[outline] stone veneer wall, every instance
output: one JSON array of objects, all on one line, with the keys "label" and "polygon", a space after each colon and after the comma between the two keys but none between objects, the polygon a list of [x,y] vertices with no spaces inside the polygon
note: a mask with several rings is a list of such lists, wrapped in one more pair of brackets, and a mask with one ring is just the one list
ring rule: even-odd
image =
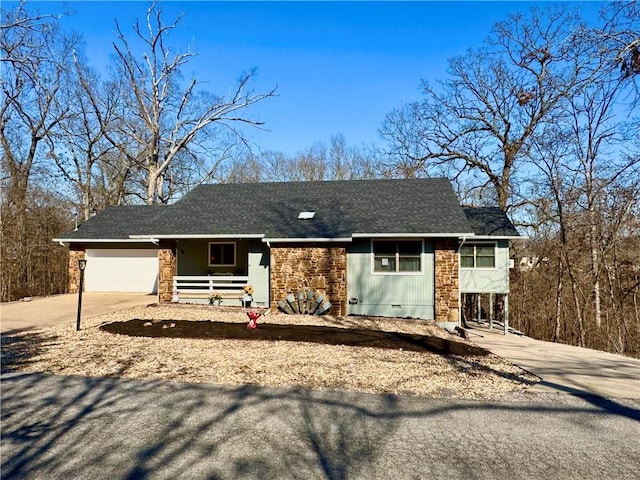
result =
[{"label": "stone veneer wall", "polygon": [[158,275],[158,291],[159,303],[171,303],[173,292],[173,278],[177,273],[176,242],[174,241],[161,240],[159,244],[158,255],[159,266]]},{"label": "stone veneer wall", "polygon": [[451,239],[436,240],[434,245],[435,249],[435,322],[459,322],[459,259],[457,250],[458,244],[457,240]]},{"label": "stone veneer wall", "polygon": [[70,247],[69,253],[68,270],[68,293],[78,293],[80,280],[80,271],[78,265],[78,261],[85,258],[85,252],[84,248],[74,247]]},{"label": "stone veneer wall", "polygon": [[346,277],[346,249],[344,245],[302,244],[289,244],[282,246],[272,244],[270,249],[271,303],[272,310],[277,308],[277,303],[291,293],[297,294],[298,291],[312,289],[324,295],[331,302],[333,315],[346,315],[346,298],[347,292]]}]

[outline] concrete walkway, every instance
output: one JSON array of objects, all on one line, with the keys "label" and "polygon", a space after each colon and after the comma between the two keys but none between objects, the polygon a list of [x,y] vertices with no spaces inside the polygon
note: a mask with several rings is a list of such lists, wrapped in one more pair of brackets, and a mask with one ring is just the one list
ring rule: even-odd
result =
[{"label": "concrete walkway", "polygon": [[563,392],[578,395],[595,395],[610,398],[627,398],[640,399],[640,360],[590,349],[536,340],[528,337],[514,334],[505,335],[498,329],[491,330],[483,326],[472,325],[468,331],[470,340],[541,378],[541,382],[531,390],[541,392]]},{"label": "concrete walkway", "polygon": [[[78,294],[67,294],[47,297],[37,297],[30,301],[4,303],[0,305],[0,332],[5,333],[17,330],[45,327],[67,323],[75,322],[77,317]],[[98,293],[89,292],[83,293],[82,306],[82,318],[86,318],[136,306],[152,304],[157,301],[157,295],[116,293]]]}]

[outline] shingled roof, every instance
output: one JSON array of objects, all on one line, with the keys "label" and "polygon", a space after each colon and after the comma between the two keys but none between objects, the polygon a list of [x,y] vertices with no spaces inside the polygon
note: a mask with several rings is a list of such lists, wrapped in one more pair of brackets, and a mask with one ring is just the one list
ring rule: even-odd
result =
[{"label": "shingled roof", "polygon": [[129,239],[131,235],[142,235],[154,228],[154,222],[159,213],[167,208],[167,205],[129,205],[125,206],[115,206],[109,207],[80,225],[77,229],[64,233],[58,240],[122,240]]},{"label": "shingled roof", "polygon": [[[416,179],[412,180],[376,180],[202,185],[194,189],[178,202],[159,215],[151,235],[194,234],[242,235],[261,234],[268,238],[345,238],[358,233],[400,233],[453,234],[471,232],[470,226],[447,179]],[[298,219],[298,214],[305,211],[315,213],[312,219]]]},{"label": "shingled roof", "polygon": [[519,234],[514,226],[507,216],[500,208],[494,207],[464,207],[464,213],[472,228],[475,235],[488,236],[509,236],[507,237],[519,236]]},{"label": "shingled roof", "polygon": [[[502,235],[502,233],[484,233],[489,231],[517,233],[503,212],[498,209],[484,209],[482,213],[467,213],[460,205],[448,179],[407,179],[401,180],[379,180],[199,185],[174,204],[169,206],[111,207],[85,223],[77,230],[64,235],[63,240],[84,239],[116,239],[143,236],[166,238],[173,236],[259,236],[276,241],[286,239],[344,239],[359,235],[409,235],[454,236],[475,234]],[[300,212],[314,212],[312,219],[298,219]],[[480,225],[483,220],[489,221],[489,225]]]}]

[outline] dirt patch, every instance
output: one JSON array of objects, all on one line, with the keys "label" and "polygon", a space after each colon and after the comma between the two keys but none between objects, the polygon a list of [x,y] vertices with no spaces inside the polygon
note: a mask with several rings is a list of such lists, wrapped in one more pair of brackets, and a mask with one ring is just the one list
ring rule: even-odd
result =
[{"label": "dirt patch", "polygon": [[168,320],[156,322],[140,319],[135,319],[124,322],[116,322],[102,325],[100,329],[111,333],[139,337],[166,338],[182,338],[220,340],[278,341],[303,342],[317,344],[375,348],[419,352],[430,352],[440,354],[452,354],[462,356],[484,356],[490,353],[485,349],[475,345],[433,336],[374,330],[311,325],[290,325],[262,323],[255,329],[251,329],[242,324],[229,322]]}]

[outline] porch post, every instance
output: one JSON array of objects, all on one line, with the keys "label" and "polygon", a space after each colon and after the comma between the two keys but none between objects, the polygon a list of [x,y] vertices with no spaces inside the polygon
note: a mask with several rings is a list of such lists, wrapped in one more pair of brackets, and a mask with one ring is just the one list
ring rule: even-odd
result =
[{"label": "porch post", "polygon": [[494,306],[493,300],[494,294],[490,292],[489,297],[489,328],[492,329],[493,327],[493,304]]},{"label": "porch post", "polygon": [[173,295],[173,278],[177,272],[176,242],[172,240],[161,240],[159,244],[158,255],[159,266],[158,273],[158,299],[159,303],[170,303]]},{"label": "porch post", "polygon": [[506,335],[508,334],[509,322],[509,317],[508,298],[508,294],[505,294],[504,301],[504,334]]}]

